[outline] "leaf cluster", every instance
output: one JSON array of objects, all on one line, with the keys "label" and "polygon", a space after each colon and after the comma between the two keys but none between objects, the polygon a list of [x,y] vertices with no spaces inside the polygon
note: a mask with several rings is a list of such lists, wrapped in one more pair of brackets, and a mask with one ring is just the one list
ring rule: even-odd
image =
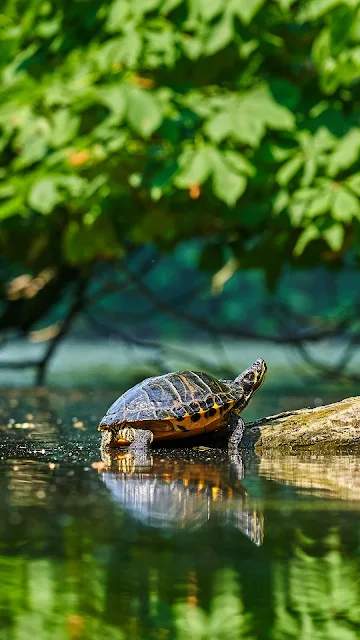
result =
[{"label": "leaf cluster", "polygon": [[124,256],[131,246],[151,243],[166,251],[183,239],[206,237],[200,267],[216,272],[234,258],[240,268],[263,268],[270,285],[274,283],[284,264],[341,266],[349,257],[357,265],[360,251],[360,129],[358,124],[360,55],[360,3],[356,0],[270,0],[113,0],[56,0],[8,0],[0,11],[0,251],[11,260],[35,271],[55,261],[82,267],[100,259],[112,260]]}]

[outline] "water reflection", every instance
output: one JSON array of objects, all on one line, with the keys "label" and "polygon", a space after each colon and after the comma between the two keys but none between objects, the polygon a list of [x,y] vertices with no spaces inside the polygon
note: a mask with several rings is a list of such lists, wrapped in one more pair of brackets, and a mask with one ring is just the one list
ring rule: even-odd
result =
[{"label": "water reflection", "polygon": [[[247,456],[229,463],[226,452],[219,449],[152,451],[152,459],[138,460],[124,454],[99,461],[99,439],[93,414],[101,414],[103,407],[88,406],[74,391],[61,396],[49,391],[49,401],[25,399],[18,393],[19,406],[9,406],[16,423],[34,422],[37,442],[28,436],[32,429],[8,426],[9,413],[2,414],[0,469],[0,640],[190,640],[357,640],[360,636],[360,533],[359,456],[279,455]],[[84,423],[85,429],[74,428],[73,418]],[[43,417],[37,420],[36,407]]]},{"label": "water reflection", "polygon": [[334,455],[326,455],[307,453],[292,455],[277,454],[272,452],[263,455],[259,461],[259,474],[269,480],[273,480],[291,486],[301,488],[302,492],[325,498],[348,500],[360,500],[360,460],[358,456],[342,454]]},{"label": "water reflection", "polygon": [[113,499],[133,516],[146,525],[162,529],[174,530],[183,529],[195,530],[211,519],[216,516],[226,524],[235,526],[258,546],[262,543],[264,535],[263,514],[254,509],[241,481],[244,472],[243,461],[240,453],[229,461],[223,451],[220,457],[211,449],[194,453],[187,451],[168,454],[153,452],[150,458],[144,459],[129,452],[107,453],[103,455],[104,470],[101,475],[103,481],[111,493]]}]

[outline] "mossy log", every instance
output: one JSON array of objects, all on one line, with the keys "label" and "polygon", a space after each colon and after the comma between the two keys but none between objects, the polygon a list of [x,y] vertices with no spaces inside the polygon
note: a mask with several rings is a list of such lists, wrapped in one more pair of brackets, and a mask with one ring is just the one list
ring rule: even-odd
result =
[{"label": "mossy log", "polygon": [[335,403],[311,409],[302,409],[282,413],[259,420],[255,422],[247,423],[243,439],[241,443],[242,448],[253,448],[257,450],[274,449],[287,451],[307,448],[312,450],[323,451],[347,450],[360,448],[360,397],[351,397]]}]

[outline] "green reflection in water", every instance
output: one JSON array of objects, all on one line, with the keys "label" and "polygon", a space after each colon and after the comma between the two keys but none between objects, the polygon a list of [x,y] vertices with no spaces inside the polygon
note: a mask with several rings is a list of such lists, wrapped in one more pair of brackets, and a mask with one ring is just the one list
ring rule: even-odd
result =
[{"label": "green reflection in water", "polygon": [[360,636],[359,458],[355,456],[244,456],[245,478],[240,467],[233,468],[223,450],[153,452],[151,463],[139,466],[125,453],[112,457],[108,466],[100,459],[94,421],[79,413],[81,395],[51,396],[41,400],[38,420],[36,394],[32,395],[31,419],[29,405],[20,397],[15,423],[8,422],[14,407],[3,408],[0,472],[0,640],[94,639],[165,640],[311,639],[354,640]]}]

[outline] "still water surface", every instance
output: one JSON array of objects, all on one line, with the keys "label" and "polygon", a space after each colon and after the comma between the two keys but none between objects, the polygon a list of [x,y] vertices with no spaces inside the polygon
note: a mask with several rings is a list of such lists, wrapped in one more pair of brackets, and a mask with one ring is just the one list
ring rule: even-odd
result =
[{"label": "still water surface", "polygon": [[[230,463],[222,447],[154,450],[148,460],[137,460],[125,453],[101,460],[96,425],[117,393],[103,390],[98,393],[71,390],[47,391],[17,389],[0,393],[0,640],[82,639],[87,640],[184,640],[293,639],[356,640],[360,635],[360,457],[348,454],[340,456],[259,454],[246,452]],[[258,415],[279,409],[259,396]],[[289,406],[290,399],[276,399],[281,406]],[[306,398],[297,405],[312,403]]]}]

